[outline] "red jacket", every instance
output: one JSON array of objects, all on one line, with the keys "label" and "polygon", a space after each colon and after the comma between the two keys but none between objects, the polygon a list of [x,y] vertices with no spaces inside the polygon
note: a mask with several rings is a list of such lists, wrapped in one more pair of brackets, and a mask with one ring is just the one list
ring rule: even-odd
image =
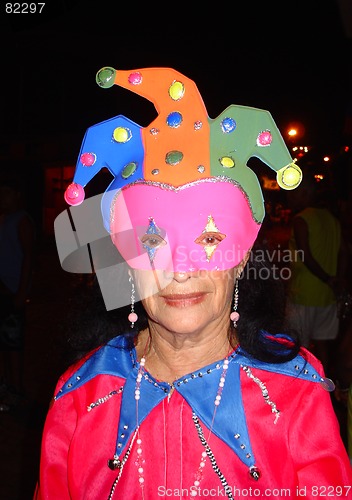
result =
[{"label": "red jacket", "polygon": [[[214,414],[214,403],[223,369],[223,360],[178,380],[171,395],[169,384],[157,382],[146,372],[142,376],[138,406],[135,397],[136,379],[139,367],[135,350],[128,349],[125,337],[118,337],[90,355],[83,361],[66,372],[57,385],[57,392],[46,419],[43,435],[39,481],[34,498],[38,500],[103,500],[107,499],[154,500],[161,498],[190,499],[195,492],[198,498],[226,498],[225,489],[229,498],[258,497],[294,498],[300,496],[307,498],[352,498],[352,477],[349,459],[342,441],[329,393],[324,388],[321,364],[306,350],[289,363],[269,364],[250,359],[237,350],[230,356],[220,403]],[[255,479],[250,471],[258,471],[260,478]],[[114,470],[110,468],[115,463],[121,466]]]}]

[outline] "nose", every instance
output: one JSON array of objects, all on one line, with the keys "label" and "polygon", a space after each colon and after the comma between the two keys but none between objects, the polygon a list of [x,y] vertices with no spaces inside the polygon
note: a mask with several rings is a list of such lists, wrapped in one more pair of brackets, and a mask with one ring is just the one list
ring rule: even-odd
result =
[{"label": "nose", "polygon": [[164,271],[164,275],[165,279],[169,280],[173,280],[179,283],[182,283],[187,281],[191,276],[191,271],[185,272],[181,271],[177,272],[168,271]]},{"label": "nose", "polygon": [[182,283],[187,281],[191,277],[191,273],[189,272],[175,272],[173,275],[173,279],[177,282]]}]

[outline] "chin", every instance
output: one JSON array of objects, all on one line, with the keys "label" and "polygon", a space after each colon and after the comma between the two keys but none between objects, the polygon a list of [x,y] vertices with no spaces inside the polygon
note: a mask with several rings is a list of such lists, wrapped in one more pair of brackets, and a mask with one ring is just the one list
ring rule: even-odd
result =
[{"label": "chin", "polygon": [[165,328],[171,332],[182,334],[191,334],[195,332],[207,324],[205,320],[204,313],[200,314],[192,315],[187,315],[184,310],[179,310],[174,312],[170,312],[165,319],[165,321],[159,319],[158,323]]}]

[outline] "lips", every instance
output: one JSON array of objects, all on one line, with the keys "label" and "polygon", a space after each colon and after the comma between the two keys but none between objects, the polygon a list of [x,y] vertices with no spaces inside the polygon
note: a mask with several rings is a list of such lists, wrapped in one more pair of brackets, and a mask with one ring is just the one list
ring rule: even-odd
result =
[{"label": "lips", "polygon": [[186,307],[198,304],[204,301],[207,293],[203,292],[192,292],[194,293],[180,294],[173,294],[163,295],[162,297],[167,305],[174,307],[180,307],[178,308]]}]

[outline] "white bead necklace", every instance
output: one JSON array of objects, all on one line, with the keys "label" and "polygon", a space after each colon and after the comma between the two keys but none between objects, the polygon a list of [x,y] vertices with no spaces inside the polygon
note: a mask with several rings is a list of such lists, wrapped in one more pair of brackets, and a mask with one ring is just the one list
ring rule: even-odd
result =
[{"label": "white bead necklace", "polygon": [[[199,466],[195,475],[195,479],[193,485],[190,489],[190,495],[194,497],[198,495],[199,488],[203,477],[203,471],[206,464],[207,455],[209,456],[212,463],[213,468],[220,478],[221,481],[229,498],[233,498],[227,487],[227,483],[216,463],[214,455],[212,453],[208,444],[211,436],[216,414],[216,411],[221,402],[222,392],[225,384],[226,376],[229,365],[229,360],[227,356],[223,361],[222,370],[214,402],[214,408],[211,425],[209,431],[207,440],[205,440],[198,418],[194,413],[192,417],[201,441],[206,450],[202,452]],[[137,375],[134,395],[136,403],[136,415],[137,421],[136,425],[137,433],[137,459],[135,463],[137,467],[139,476],[139,483],[144,496],[144,472],[143,465],[145,461],[143,457],[142,440],[139,433],[138,405],[141,394],[140,388],[145,368],[146,358],[143,356],[140,361],[140,365]]]},{"label": "white bead necklace", "polygon": [[[227,356],[224,360],[222,368],[223,369],[220,378],[216,396],[214,402],[214,408],[212,420],[208,435],[207,444],[209,441],[211,436],[216,413],[217,408],[220,405],[223,388],[224,388],[227,370],[228,370],[229,362]],[[201,457],[200,465],[196,473],[194,482],[191,491],[190,496],[197,496],[197,490],[199,489],[201,482],[203,478],[203,471],[206,464],[207,451],[203,451]],[[198,435],[203,434],[199,422],[198,417],[193,413],[193,420],[197,429]],[[204,439],[203,445],[204,446],[205,441]]]},{"label": "white bead necklace", "polygon": [[[209,441],[211,436],[217,409],[220,405],[227,372],[229,365],[228,355],[223,361],[222,370],[214,402],[214,409],[210,428],[208,434],[208,439],[205,438],[197,415],[193,411],[192,418],[199,438],[205,450],[202,452],[199,466],[195,474],[195,479],[190,490],[190,496],[195,497],[198,495],[200,485],[203,478],[203,472],[206,465],[207,456],[214,471],[218,476],[224,489],[226,495],[229,499],[233,499],[232,493],[225,477],[218,466],[214,455],[209,445]],[[142,499],[144,499],[144,488],[145,484],[144,471],[144,465],[145,461],[143,454],[142,439],[140,435],[139,418],[139,402],[141,395],[141,382],[145,372],[145,366],[146,360],[144,353],[139,364],[134,394],[134,398],[136,403],[136,428],[130,444],[122,460],[116,457],[112,461],[111,468],[119,468],[119,473],[111,488],[108,500],[112,500],[118,482],[122,474],[123,468],[131,452],[135,441],[137,445],[136,451],[137,455],[135,462],[138,473],[138,481],[141,489]],[[149,342],[148,342],[145,351],[146,353]]]}]

